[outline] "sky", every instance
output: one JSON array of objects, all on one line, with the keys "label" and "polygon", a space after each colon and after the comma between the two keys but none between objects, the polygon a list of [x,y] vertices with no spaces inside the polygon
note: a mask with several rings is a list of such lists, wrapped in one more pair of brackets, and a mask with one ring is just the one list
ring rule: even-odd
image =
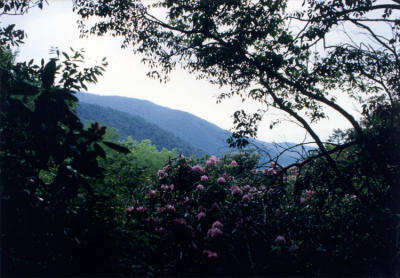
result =
[{"label": "sky", "polygon": [[[132,49],[120,49],[122,38],[102,37],[92,36],[86,39],[80,39],[76,22],[77,17],[72,11],[72,4],[70,0],[49,0],[49,5],[45,5],[43,10],[35,9],[22,16],[12,16],[0,18],[0,24],[5,25],[13,23],[18,28],[25,30],[28,36],[24,44],[19,47],[17,61],[26,61],[33,58],[38,62],[42,57],[46,60],[54,55],[49,54],[50,47],[57,47],[61,50],[68,50],[70,46],[75,49],[85,49],[88,62],[100,61],[103,57],[107,57],[109,64],[103,77],[99,77],[99,83],[88,86],[88,92],[103,95],[116,95],[148,100],[159,105],[188,112],[215,124],[223,129],[230,130],[233,126],[233,113],[237,110],[255,111],[261,106],[253,102],[247,101],[243,104],[239,98],[232,98],[217,104],[216,97],[227,89],[210,84],[206,81],[197,79],[183,70],[177,69],[171,74],[169,83],[162,83],[146,76],[149,68],[141,62],[141,56],[133,54]],[[277,110],[269,112],[259,126],[258,139],[269,142],[301,142],[305,139],[306,131],[289,121],[285,121],[272,130],[268,128],[270,121],[277,118],[288,118]],[[328,111],[330,118],[313,126],[319,134],[325,141],[334,128],[346,128],[350,126],[343,118]],[[341,105],[356,112],[357,108],[347,101],[342,100]],[[292,6],[300,4],[302,0],[290,0]]]}]

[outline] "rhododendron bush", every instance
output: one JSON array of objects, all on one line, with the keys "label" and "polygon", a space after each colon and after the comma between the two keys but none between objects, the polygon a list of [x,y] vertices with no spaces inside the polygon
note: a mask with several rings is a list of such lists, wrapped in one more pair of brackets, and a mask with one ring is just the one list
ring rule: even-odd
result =
[{"label": "rhododendron bush", "polygon": [[367,216],[368,210],[362,200],[363,196],[335,189],[328,182],[324,184],[321,179],[311,180],[305,173],[315,171],[315,167],[299,169],[295,167],[287,169],[272,163],[265,169],[256,169],[257,158],[248,154],[237,154],[218,159],[214,156],[201,160],[186,159],[182,156],[173,159],[158,171],[152,183],[142,187],[138,187],[134,194],[125,200],[125,209],[121,224],[126,228],[147,237],[140,249],[129,251],[137,254],[124,261],[125,270],[134,275],[142,274],[169,275],[315,275],[319,273],[334,275],[365,272],[369,271],[369,263],[376,263],[366,248],[372,248],[381,243],[375,239],[376,231],[371,226]]}]

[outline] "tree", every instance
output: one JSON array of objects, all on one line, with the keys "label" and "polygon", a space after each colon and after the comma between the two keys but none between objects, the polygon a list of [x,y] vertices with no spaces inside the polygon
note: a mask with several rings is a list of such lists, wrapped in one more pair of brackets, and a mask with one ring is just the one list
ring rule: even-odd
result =
[{"label": "tree", "polygon": [[[192,0],[182,1],[178,0],[138,1],[118,1],[100,0],[94,4],[83,0],[74,0],[74,10],[81,16],[80,27],[83,35],[94,34],[99,35],[110,34],[124,37],[123,46],[133,45],[134,52],[144,55],[143,61],[150,66],[149,76],[166,81],[169,73],[178,65],[216,85],[230,87],[229,91],[220,95],[221,100],[238,94],[244,101],[248,98],[262,103],[266,107],[252,115],[243,110],[234,113],[235,132],[233,138],[239,146],[246,142],[242,136],[256,136],[259,122],[268,109],[275,108],[284,111],[304,128],[318,146],[320,153],[315,157],[324,157],[335,172],[333,176],[342,187],[345,183],[333,155],[353,145],[357,146],[369,162],[375,159],[374,174],[384,177],[384,182],[389,184],[387,195],[389,207],[396,213],[400,213],[400,205],[394,201],[400,198],[398,155],[391,159],[377,149],[377,137],[370,137],[372,127],[361,124],[354,114],[339,105],[337,100],[343,97],[349,97],[362,106],[362,115],[368,119],[379,106],[384,106],[392,119],[399,116],[395,107],[399,101],[400,75],[399,45],[400,41],[399,1],[353,0],[324,1],[314,0],[304,1],[300,10],[292,12],[287,11],[291,2],[283,0]],[[353,127],[352,135],[338,144],[327,147],[313,128],[311,124],[327,117],[325,110],[327,106],[346,119]],[[343,26],[343,38],[339,41],[332,40],[332,32]],[[395,135],[398,130],[393,120],[384,122],[390,125]],[[97,21],[87,21],[95,16]],[[356,32],[359,36],[354,36],[349,32]]]},{"label": "tree", "polygon": [[[375,5],[375,1],[341,1],[329,2],[309,0],[301,12],[291,13],[286,12],[288,2],[283,0],[257,1],[154,1],[150,4],[126,1],[100,1],[95,5],[78,0],[74,4],[74,8],[81,17],[80,25],[83,35],[90,33],[100,35],[107,33],[125,38],[123,46],[133,45],[135,52],[145,55],[143,61],[149,64],[153,71],[149,72],[149,76],[165,79],[170,71],[178,64],[190,72],[221,86],[230,86],[230,92],[220,94],[221,99],[238,94],[244,100],[250,98],[265,104],[265,109],[249,116],[244,110],[235,113],[236,137],[256,136],[258,123],[270,106],[286,112],[304,127],[324,153],[326,148],[310,124],[326,117],[323,107],[329,106],[348,120],[357,132],[359,139],[363,136],[362,128],[353,115],[337,104],[336,99],[340,96],[338,90],[358,99],[374,93],[383,101],[396,101],[399,96],[397,92],[398,61],[397,57],[398,23],[392,14],[400,9],[399,4]],[[346,21],[369,33],[368,37],[374,40],[371,44],[352,41],[329,46],[323,50],[313,51],[314,46],[326,42],[329,32]],[[390,25],[393,32],[389,38],[384,38],[367,24],[371,21]],[[93,15],[101,19],[89,27],[84,24]],[[301,31],[294,31],[293,21],[300,22]],[[375,11],[381,13],[375,18],[371,18],[370,14]]]},{"label": "tree", "polygon": [[[62,52],[55,50],[56,58],[45,64],[44,60],[38,65],[33,61],[16,63],[11,47],[23,42],[24,31],[14,29],[14,24],[0,29],[0,109],[0,158],[1,268],[1,276],[51,275],[80,275],[87,272],[92,274],[96,271],[110,271],[111,265],[100,261],[112,256],[111,251],[104,256],[101,252],[94,252],[91,246],[100,244],[110,245],[111,240],[107,241],[108,235],[105,231],[111,217],[106,218],[108,210],[98,208],[109,199],[95,186],[103,176],[103,170],[96,159],[106,155],[100,143],[123,152],[129,151],[125,148],[102,139],[106,127],[100,127],[97,123],[85,130],[75,112],[77,99],[72,91],[87,87],[84,83],[94,83],[104,70],[107,63],[104,59],[101,64],[87,68],[81,66],[85,59],[83,51]],[[10,7],[17,10],[31,7],[31,1],[10,1],[0,3],[0,16],[8,12]],[[99,262],[104,266],[103,270],[98,269]],[[38,5],[43,1],[36,1]]]}]

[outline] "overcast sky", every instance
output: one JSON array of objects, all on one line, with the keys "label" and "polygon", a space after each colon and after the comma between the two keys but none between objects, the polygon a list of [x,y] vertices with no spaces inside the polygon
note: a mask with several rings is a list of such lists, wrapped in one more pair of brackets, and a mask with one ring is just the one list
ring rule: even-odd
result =
[{"label": "overcast sky", "polygon": [[[50,0],[43,10],[36,9],[31,11],[26,15],[0,18],[1,25],[15,23],[17,27],[25,30],[28,35],[24,45],[19,48],[18,61],[29,60],[33,58],[38,61],[42,58],[49,59],[49,47],[57,47],[61,50],[66,50],[70,47],[77,49],[84,48],[90,61],[95,61],[107,57],[109,64],[104,75],[97,84],[89,87],[88,92],[103,95],[116,95],[149,100],[157,104],[171,108],[186,111],[211,122],[224,129],[230,130],[233,126],[232,113],[239,109],[254,111],[259,106],[250,102],[243,103],[238,99],[225,100],[220,104],[216,104],[216,96],[224,90],[203,80],[197,80],[192,76],[181,70],[176,70],[171,76],[169,83],[163,84],[146,76],[148,68],[140,62],[141,57],[134,55],[130,49],[120,49],[121,39],[106,37],[91,37],[87,39],[80,39],[76,23],[77,16],[72,13],[72,4],[70,0]],[[270,142],[280,142],[284,141],[299,142],[303,140],[305,135],[305,131],[292,123],[286,122],[279,125],[272,131],[268,129],[269,120],[280,117],[278,111],[272,111],[266,117],[259,129],[259,139]],[[334,128],[345,128],[349,126],[345,120],[332,114],[329,121],[325,121],[314,127],[325,140]],[[299,4],[303,0],[295,0],[290,2]],[[353,108],[349,103],[343,103],[348,108]]]}]

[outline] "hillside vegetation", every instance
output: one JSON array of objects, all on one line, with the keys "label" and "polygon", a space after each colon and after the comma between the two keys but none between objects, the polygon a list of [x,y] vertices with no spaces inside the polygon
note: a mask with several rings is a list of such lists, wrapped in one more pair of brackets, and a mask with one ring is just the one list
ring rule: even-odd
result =
[{"label": "hillside vegetation", "polygon": [[166,148],[170,150],[175,149],[179,152],[183,153],[188,156],[193,154],[197,156],[203,156],[205,152],[196,148],[168,131],[160,128],[154,124],[148,122],[141,117],[123,112],[110,108],[92,104],[88,104],[83,102],[79,102],[78,107],[78,116],[83,123],[90,122],[100,122],[107,126],[116,128],[121,140],[126,140],[130,136],[134,140],[141,142],[142,140],[149,139],[157,148],[159,150]]}]

